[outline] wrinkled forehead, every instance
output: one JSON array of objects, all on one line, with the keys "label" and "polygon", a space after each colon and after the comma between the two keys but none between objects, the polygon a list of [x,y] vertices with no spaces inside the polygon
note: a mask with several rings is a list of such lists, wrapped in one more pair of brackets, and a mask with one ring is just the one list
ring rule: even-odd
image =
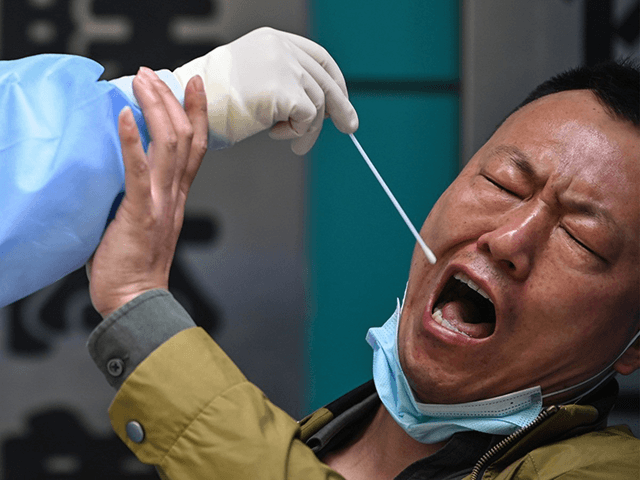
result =
[{"label": "wrinkled forehead", "polygon": [[[510,116],[498,129],[483,148],[491,152],[506,146],[521,151],[530,162],[538,175],[558,181],[577,182],[581,181],[603,190],[606,196],[621,196],[627,204],[631,198],[637,198],[640,181],[640,128],[629,122],[614,118],[593,94],[586,90],[575,90],[547,95],[525,106]],[[632,210],[638,211],[638,202],[634,203]]]}]

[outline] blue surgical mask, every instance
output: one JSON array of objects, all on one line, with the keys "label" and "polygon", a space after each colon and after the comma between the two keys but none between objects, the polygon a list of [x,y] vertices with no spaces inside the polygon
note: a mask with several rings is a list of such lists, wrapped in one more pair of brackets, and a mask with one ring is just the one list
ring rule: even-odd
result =
[{"label": "blue surgical mask", "polygon": [[399,300],[396,311],[382,327],[369,329],[366,339],[373,349],[373,374],[375,386],[383,404],[394,419],[410,436],[422,443],[435,443],[445,440],[455,433],[472,430],[486,433],[507,435],[533,421],[542,409],[542,397],[540,388],[536,387],[491,399],[459,404],[424,404],[416,400],[400,364],[397,351],[397,331],[401,309]]},{"label": "blue surgical mask", "polygon": [[[539,386],[534,387],[497,397],[459,404],[425,404],[417,401],[400,364],[397,349],[397,334],[401,308],[399,300],[396,311],[383,326],[369,329],[366,339],[373,349],[373,378],[379,397],[389,413],[402,428],[413,438],[422,443],[435,443],[445,440],[455,433],[463,431],[477,431],[491,434],[508,435],[532,422],[541,412],[544,398],[575,389],[591,381],[610,369],[611,365],[586,381],[560,391],[543,395]],[[594,389],[612,376],[615,372],[609,372],[605,378],[589,391]],[[629,345],[638,337],[639,333],[634,338]]]}]

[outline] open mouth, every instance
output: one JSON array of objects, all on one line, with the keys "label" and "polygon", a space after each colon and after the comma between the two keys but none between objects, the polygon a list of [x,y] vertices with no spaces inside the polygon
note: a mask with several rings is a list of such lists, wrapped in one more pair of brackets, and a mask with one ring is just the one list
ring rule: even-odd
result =
[{"label": "open mouth", "polygon": [[496,317],[495,308],[487,293],[479,287],[465,274],[458,272],[446,283],[436,302],[432,314],[433,319],[439,324],[445,328],[472,338],[485,338],[490,336],[495,330]]}]

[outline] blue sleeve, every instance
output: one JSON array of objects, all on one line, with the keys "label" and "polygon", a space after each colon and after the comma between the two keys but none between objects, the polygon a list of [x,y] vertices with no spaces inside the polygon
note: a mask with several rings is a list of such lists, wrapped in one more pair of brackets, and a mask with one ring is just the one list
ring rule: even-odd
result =
[{"label": "blue sleeve", "polygon": [[[178,101],[184,106],[184,92],[181,85],[171,71],[164,69],[156,71],[155,72],[158,76],[170,89]],[[134,95],[132,86],[134,75],[126,76],[110,80],[109,82],[119,88],[129,100],[133,104],[140,108]]]},{"label": "blue sleeve", "polygon": [[145,149],[148,144],[148,136],[140,110],[119,88],[107,82],[98,80],[104,69],[100,65],[88,59],[65,55],[40,55],[17,60],[0,62],[0,307],[13,302],[59,279],[83,265],[97,247],[115,200],[124,189],[124,172],[117,129],[117,120],[120,110],[127,105],[131,107],[141,132]]}]

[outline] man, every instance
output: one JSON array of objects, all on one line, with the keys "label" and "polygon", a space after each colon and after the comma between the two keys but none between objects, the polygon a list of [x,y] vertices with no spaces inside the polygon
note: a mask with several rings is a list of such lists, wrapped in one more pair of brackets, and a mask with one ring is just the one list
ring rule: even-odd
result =
[{"label": "man", "polygon": [[384,326],[370,331],[368,338],[374,349],[374,380],[297,423],[270,402],[247,380],[203,330],[199,329],[165,289],[187,192],[201,158],[204,132],[202,91],[196,79],[183,115],[169,90],[150,72],[142,70],[133,84],[151,132],[152,147],[146,157],[126,112],[121,114],[120,129],[128,192],[93,258],[90,270],[92,302],[105,319],[88,340],[90,353],[111,384],[119,389],[109,412],[115,431],[143,462],[156,465],[162,478],[346,478],[350,479],[429,478],[637,478],[640,465],[639,443],[625,427],[604,427],[618,388],[610,373],[630,374],[640,366],[639,313],[640,164],[640,130],[638,118],[638,71],[628,67],[607,67],[570,73],[545,85],[505,120],[434,206],[420,232],[439,260],[431,267],[418,248],[413,257],[404,304]]}]

